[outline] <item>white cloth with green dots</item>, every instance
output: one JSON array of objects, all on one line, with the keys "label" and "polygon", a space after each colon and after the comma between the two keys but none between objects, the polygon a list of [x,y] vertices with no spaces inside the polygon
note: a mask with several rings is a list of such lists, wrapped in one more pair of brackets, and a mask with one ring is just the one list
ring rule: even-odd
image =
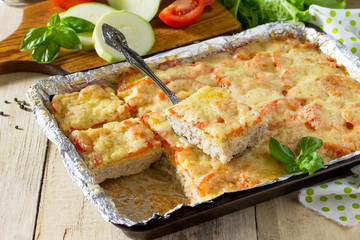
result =
[{"label": "white cloth with green dots", "polygon": [[360,57],[360,9],[333,9],[321,7],[317,5],[310,5],[309,11],[311,18],[311,23],[312,23],[320,27],[323,31],[332,36],[340,42],[344,44],[352,53]]},{"label": "white cloth with green dots", "polygon": [[[302,189],[299,194],[299,201],[305,206],[344,226],[353,226],[360,222],[360,165],[351,169],[355,175],[340,179],[320,185]],[[360,9],[331,9],[322,7],[315,5],[311,5],[309,9],[312,23],[318,26],[328,34],[331,35],[346,46],[352,53],[360,57]]]},{"label": "white cloth with green dots", "polygon": [[353,226],[360,222],[360,166],[357,166],[351,169],[355,175],[333,181],[312,187],[301,189],[299,195],[299,200],[303,205],[336,222],[344,226]]}]

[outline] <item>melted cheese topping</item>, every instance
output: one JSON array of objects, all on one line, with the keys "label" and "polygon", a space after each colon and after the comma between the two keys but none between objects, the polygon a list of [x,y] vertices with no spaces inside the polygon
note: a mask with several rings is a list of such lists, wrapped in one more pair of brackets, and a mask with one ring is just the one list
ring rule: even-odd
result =
[{"label": "melted cheese topping", "polygon": [[197,81],[210,86],[217,86],[217,81],[213,78],[212,74],[213,68],[212,66],[203,62],[197,62],[193,64],[185,63],[180,64],[172,63],[167,64],[169,65],[162,64],[160,69],[154,69],[154,72],[157,76],[162,82],[167,83],[179,79],[189,79]]},{"label": "melted cheese topping", "polygon": [[161,97],[160,99],[157,95],[159,88],[149,78],[145,78],[125,85],[121,88],[118,88],[118,92],[117,95],[121,98],[130,106],[131,112],[133,116],[141,116],[149,112],[155,111],[159,111],[170,106],[171,106],[171,102],[166,98]]},{"label": "melted cheese topping", "polygon": [[250,107],[242,103],[234,101],[230,98],[230,94],[226,90],[219,88],[203,87],[193,95],[174,106],[168,109],[168,113],[200,129],[205,133],[212,136],[217,142],[226,140],[235,133],[241,133],[261,122],[261,116],[254,111],[252,111]]},{"label": "melted cheese topping", "polygon": [[231,59],[233,60],[228,60],[220,63],[215,67],[214,71],[214,75],[215,77],[223,87],[228,87],[233,84],[240,84],[246,81],[250,80],[255,76],[256,72],[254,69],[249,69],[246,61],[239,59]]},{"label": "melted cheese topping", "polygon": [[278,99],[284,97],[284,89],[279,81],[279,75],[275,73],[262,72],[254,76],[255,78],[245,82],[241,84],[235,84],[230,86],[229,90],[233,99],[240,102],[244,103],[255,109],[258,109],[265,104],[273,100]]},{"label": "melted cheese topping", "polygon": [[129,109],[127,105],[115,95],[114,90],[109,87],[98,85],[91,85],[78,92],[53,96],[54,97],[51,103],[55,117],[64,133],[67,135],[73,130],[82,130],[86,129],[109,122],[122,120],[129,117]]},{"label": "melted cheese topping", "polygon": [[320,52],[316,50],[316,43],[307,42],[303,43],[299,42],[291,42],[293,43],[284,48],[277,50],[273,52],[273,56],[276,66],[281,70],[285,70],[290,67],[297,64],[303,64],[324,63],[328,64],[333,63],[336,65],[332,60],[325,55]]},{"label": "melted cheese topping", "polygon": [[[152,80],[147,77],[138,81],[123,85],[122,87],[118,88],[118,96],[126,101],[126,102],[130,107],[133,116],[142,116],[147,113],[161,111],[168,108],[172,105],[170,101],[167,97]],[[176,94],[177,97],[181,100],[186,98],[204,86],[204,84],[195,80],[189,79],[177,79],[166,84],[169,89]]]},{"label": "melted cheese topping", "polygon": [[153,112],[144,116],[142,119],[145,123],[149,125],[152,130],[162,139],[163,145],[164,148],[168,156],[172,156],[174,153],[174,151],[180,148],[187,148],[191,146],[190,144],[177,136],[173,131],[169,123],[165,114],[161,112]]},{"label": "melted cheese topping", "polygon": [[121,122],[113,122],[104,124],[102,128],[90,129],[83,131],[76,130],[71,133],[70,139],[75,145],[80,153],[83,157],[90,169],[95,169],[110,165],[115,162],[122,161],[134,160],[146,154],[150,154],[155,150],[161,149],[161,142],[155,136],[153,132],[137,119],[130,118]]},{"label": "melted cheese topping", "polygon": [[331,74],[345,74],[340,68],[338,68],[331,63],[321,63],[313,64],[306,63],[308,64],[300,64],[294,65],[285,70],[282,74],[280,79],[283,85],[287,90],[295,86],[299,83],[306,81],[314,81],[317,77],[325,76]]}]

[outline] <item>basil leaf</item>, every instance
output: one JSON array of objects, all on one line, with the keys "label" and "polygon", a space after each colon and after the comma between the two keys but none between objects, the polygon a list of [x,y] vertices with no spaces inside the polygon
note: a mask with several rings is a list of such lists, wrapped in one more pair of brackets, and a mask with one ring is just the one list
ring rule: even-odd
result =
[{"label": "basil leaf", "polygon": [[84,19],[71,16],[67,17],[65,17],[61,19],[61,24],[72,28],[76,33],[91,32],[93,32],[95,25],[91,22]]},{"label": "basil leaf", "polygon": [[289,163],[295,162],[295,156],[291,149],[284,145],[283,145],[273,138],[271,136],[269,143],[269,148],[271,153],[274,158],[280,161],[284,164],[286,165]]},{"label": "basil leaf", "polygon": [[47,35],[45,34],[48,29],[47,27],[35,27],[37,28],[32,28],[27,31],[22,40],[22,41],[20,49],[21,51],[26,50],[32,49],[43,43],[45,40]]},{"label": "basil leaf", "polygon": [[43,63],[41,64],[48,63],[49,63],[54,60],[57,56],[60,50],[60,46],[54,41],[53,37],[50,37],[43,43],[35,48],[34,49],[32,52],[32,57],[39,63]]},{"label": "basil leaf", "polygon": [[297,148],[298,154],[304,156],[318,149],[323,145],[323,141],[322,140],[315,137],[303,137],[298,143]]},{"label": "basil leaf", "polygon": [[57,44],[66,49],[81,49],[82,47],[80,40],[76,33],[72,28],[65,26],[61,26],[53,30],[54,32],[54,39]]},{"label": "basil leaf", "polygon": [[53,14],[55,15],[52,15],[49,21],[48,26],[51,27],[55,28],[59,26],[60,24],[60,18],[58,14]]},{"label": "basil leaf", "polygon": [[63,24],[58,14],[53,14],[50,19],[47,27],[43,27],[33,28],[28,31],[24,36],[21,46],[21,50],[33,49],[32,56],[37,62],[42,63],[48,63],[54,60],[57,56],[59,52],[61,47],[68,49],[81,49],[82,47],[79,37],[77,36],[77,32],[92,32],[94,28],[94,24],[83,19],[78,18],[74,17],[68,17],[63,20]]},{"label": "basil leaf", "polygon": [[316,171],[324,167],[324,163],[323,160],[319,154],[315,152],[311,152],[300,159],[300,162],[299,167],[302,171],[307,172],[311,175]]},{"label": "basil leaf", "polygon": [[298,164],[294,163],[296,162],[291,162],[287,164],[286,164],[284,168],[285,172],[289,173],[289,174],[293,173],[297,173],[299,171],[299,167]]},{"label": "basil leaf", "polygon": [[318,149],[322,146],[323,142],[322,140],[314,137],[304,137],[299,141],[297,146],[299,154],[296,158],[293,152],[287,147],[271,137],[269,144],[269,148],[273,157],[280,161],[285,165],[284,170],[288,173],[295,173],[299,172],[299,169],[306,173],[312,174],[316,171],[324,167],[324,162],[320,155],[314,151]]}]

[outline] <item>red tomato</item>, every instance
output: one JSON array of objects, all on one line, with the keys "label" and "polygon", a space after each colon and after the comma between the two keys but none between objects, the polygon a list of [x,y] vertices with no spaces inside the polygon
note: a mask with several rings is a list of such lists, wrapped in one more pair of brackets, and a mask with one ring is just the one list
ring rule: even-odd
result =
[{"label": "red tomato", "polygon": [[60,7],[66,9],[68,9],[74,6],[82,3],[93,2],[96,0],[52,0],[54,4],[55,4]]},{"label": "red tomato", "polygon": [[208,6],[215,2],[217,0],[205,0],[205,6]]},{"label": "red tomato", "polygon": [[164,23],[172,27],[178,28],[185,27],[195,22],[203,12],[205,5],[205,0],[176,0],[176,1],[164,9],[160,12],[159,17]]}]

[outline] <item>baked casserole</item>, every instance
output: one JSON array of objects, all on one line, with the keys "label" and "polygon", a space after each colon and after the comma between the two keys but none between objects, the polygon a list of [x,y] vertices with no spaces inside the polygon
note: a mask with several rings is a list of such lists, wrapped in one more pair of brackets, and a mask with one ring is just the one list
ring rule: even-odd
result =
[{"label": "baked casserole", "polygon": [[[236,102],[258,113],[259,117],[266,127],[266,136],[242,155],[231,160],[227,159],[221,162],[204,153],[180,138],[174,133],[167,119],[165,112],[172,104],[149,79],[133,68],[120,76],[115,95],[120,106],[129,109],[131,116],[148,127],[160,143],[155,146],[163,152],[162,165],[170,171],[182,185],[185,193],[192,203],[213,198],[225,192],[235,191],[257,185],[285,175],[284,166],[272,157],[268,147],[269,140],[271,136],[288,146],[295,152],[297,143],[303,136],[313,136],[323,140],[323,147],[317,151],[326,162],[360,149],[360,83],[349,76],[345,69],[337,64],[335,60],[320,52],[314,43],[300,40],[294,37],[278,37],[269,40],[249,43],[240,47],[233,51],[215,53],[191,63],[173,61],[163,62],[153,71],[182,101],[206,86],[221,88]],[[103,126],[88,123],[83,131],[101,131],[108,123]],[[122,119],[114,117],[100,120],[116,124],[121,123]],[[81,154],[87,164],[94,150],[89,150],[89,154]],[[78,127],[71,125],[63,129],[66,135]],[[74,137],[70,137],[79,151],[82,152]],[[112,147],[118,147],[130,151],[119,143],[113,143],[121,145]],[[79,132],[74,130],[70,136],[76,136]],[[68,98],[67,93],[56,98]],[[61,126],[63,119],[56,117]],[[88,136],[92,142],[92,137]]]}]

